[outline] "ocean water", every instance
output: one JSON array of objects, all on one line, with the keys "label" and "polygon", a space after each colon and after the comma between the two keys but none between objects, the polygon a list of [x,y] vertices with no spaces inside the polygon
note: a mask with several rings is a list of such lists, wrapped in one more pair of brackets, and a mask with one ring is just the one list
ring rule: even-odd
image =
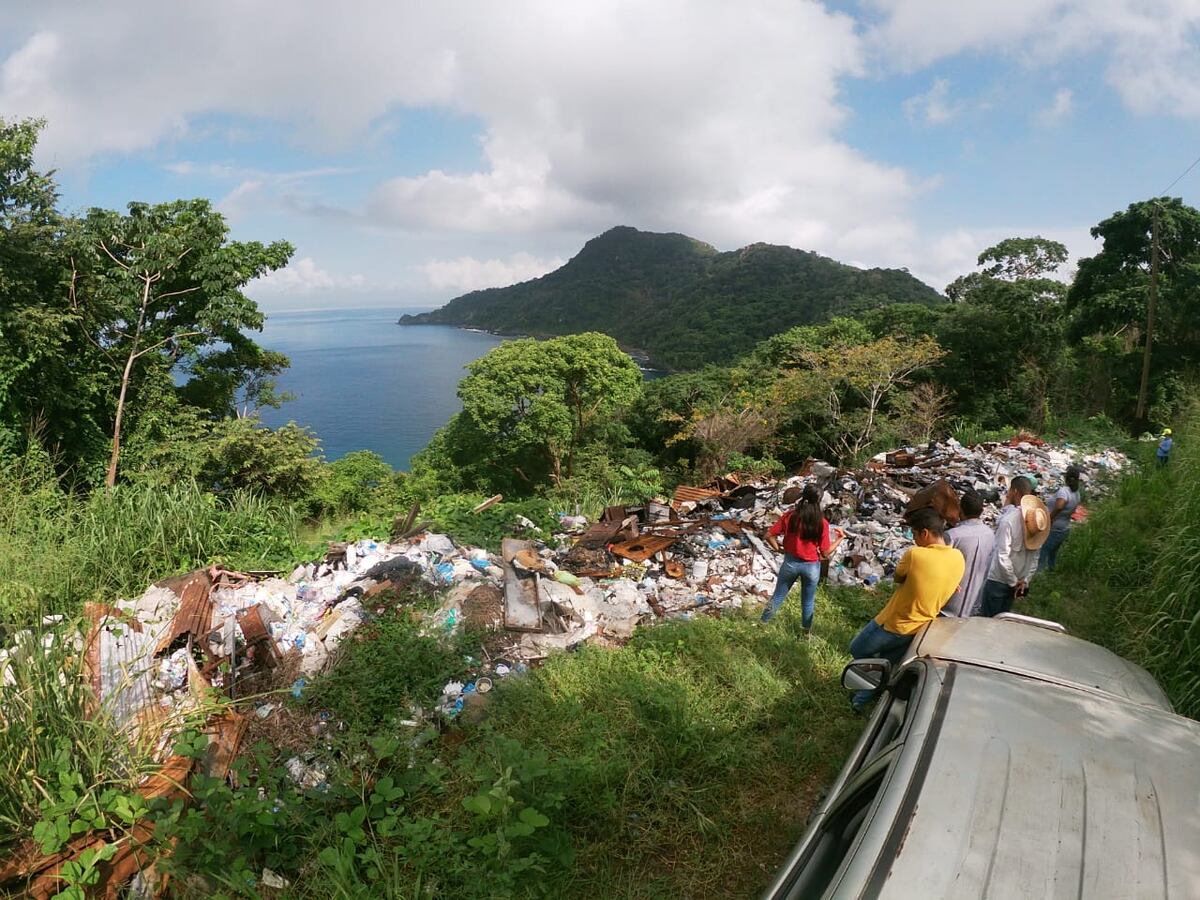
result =
[{"label": "ocean water", "polygon": [[278,380],[278,388],[297,397],[279,409],[264,409],[262,420],[273,428],[291,421],[310,427],[321,440],[325,459],[332,460],[360,448],[373,451],[394,467],[407,469],[411,456],[425,446],[438,428],[461,408],[455,392],[467,364],[501,342],[496,336],[441,326],[398,326],[397,322],[402,310],[369,309],[270,313],[259,342],[265,347],[288,355],[292,366]]}]

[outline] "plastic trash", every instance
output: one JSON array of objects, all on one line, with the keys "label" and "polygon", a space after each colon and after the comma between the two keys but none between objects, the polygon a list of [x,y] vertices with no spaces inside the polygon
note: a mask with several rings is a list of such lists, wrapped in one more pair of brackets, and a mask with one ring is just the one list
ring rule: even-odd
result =
[{"label": "plastic trash", "polygon": [[554,574],[554,581],[571,586],[577,586],[581,583],[579,577],[564,569],[558,569]]},{"label": "plastic trash", "polygon": [[304,688],[308,685],[308,680],[302,677],[296,679],[291,686],[291,693],[294,698],[301,699]]}]

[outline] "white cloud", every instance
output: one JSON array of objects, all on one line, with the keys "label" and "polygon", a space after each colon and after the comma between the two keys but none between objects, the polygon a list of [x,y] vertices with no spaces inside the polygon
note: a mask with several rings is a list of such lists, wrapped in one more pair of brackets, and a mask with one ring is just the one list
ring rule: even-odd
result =
[{"label": "white cloud", "polygon": [[432,287],[438,290],[459,293],[493,287],[502,287],[539,277],[562,266],[566,261],[560,258],[540,259],[521,251],[506,259],[490,259],[482,260],[467,256],[451,259],[430,260],[420,267]]},{"label": "white cloud", "polygon": [[[620,0],[465,0],[447,5],[347,0],[334,15],[314,0],[214,0],[200,5],[138,0],[97,4],[78,2],[15,5],[5,13],[5,38],[15,48],[0,64],[0,108],[10,115],[44,115],[50,120],[41,148],[42,162],[66,167],[95,155],[143,151],[199,131],[268,123],[281,141],[353,151],[399,109],[437,110],[478,122],[482,164],[475,168],[384,172],[356,209],[333,209],[311,184],[332,172],[278,173],[184,161],[168,164],[175,175],[229,180],[221,208],[234,218],[268,207],[274,212],[332,217],[389,247],[420,245],[400,266],[433,257],[444,283],[477,284],[514,270],[514,250],[525,247],[539,259],[565,253],[564,244],[618,224],[690,233],[726,249],[761,240],[790,244],[867,265],[909,265],[936,284],[963,256],[953,235],[924,236],[912,221],[911,206],[923,189],[904,169],[871,158],[843,141],[843,82],[883,63],[915,70],[960,53],[992,50],[1038,66],[1095,52],[1106,54],[1109,80],[1131,108],[1200,116],[1200,53],[1196,52],[1199,0],[1162,0],[1154,10],[1142,0],[1012,0],[1002,5],[943,0],[868,0],[880,15],[869,29],[813,0],[664,0],[651,4]],[[943,78],[911,102],[914,116],[934,125],[963,110]]]},{"label": "white cloud", "polygon": [[919,263],[913,267],[912,273],[940,291],[956,278],[978,269],[977,260],[982,251],[1009,237],[1027,237],[1037,235],[1063,243],[1068,251],[1068,259],[1055,276],[1066,281],[1072,276],[1080,258],[1093,255],[1100,250],[1099,242],[1090,235],[1089,226],[1038,227],[1026,225],[1000,226],[981,228],[959,228],[931,236]]},{"label": "white cloud", "polygon": [[998,51],[1035,67],[1096,53],[1106,62],[1106,80],[1131,110],[1144,113],[1162,113],[1191,118],[1200,117],[1200,3],[1192,0],[1010,0],[1002,4],[948,0],[870,0],[883,17],[867,38],[880,59],[911,72],[960,53]]},{"label": "white cloud", "polygon": [[1067,118],[1073,112],[1073,90],[1063,87],[1056,92],[1050,104],[1038,112],[1036,119],[1040,125],[1047,127],[1055,125]]},{"label": "white cloud", "polygon": [[290,296],[329,292],[333,290],[362,290],[368,288],[367,280],[360,273],[338,278],[318,266],[311,257],[305,257],[293,261],[286,267],[269,273],[250,283],[246,290],[249,295],[257,298],[283,295]]},{"label": "white cloud", "polygon": [[[61,166],[97,153],[155,147],[218,115],[277,123],[279,135],[311,145],[353,147],[396,108],[438,108],[479,120],[484,164],[476,171],[403,172],[381,180],[356,213],[360,223],[409,234],[507,234],[588,236],[615,224],[686,231],[727,247],[759,240],[796,244],[834,255],[872,258],[889,251],[895,234],[911,229],[906,208],[915,190],[904,170],[875,161],[839,140],[841,79],[864,71],[862,40],[852,19],[811,0],[767,0],[733,5],[717,0],[664,0],[658,3],[465,0],[454,4],[347,3],[332,18],[319,3],[269,0],[249,5],[223,0],[193,6],[136,1],[102,7],[82,3],[31,7],[7,30],[26,39],[0,72],[0,110],[50,117],[43,148],[47,161]],[[262,172],[230,171],[243,192],[224,201],[232,215],[252,189],[264,198],[283,194]],[[196,164],[174,163],[176,174],[202,174]],[[291,209],[329,209],[292,196]]]},{"label": "white cloud", "polygon": [[910,97],[903,102],[903,109],[910,120],[923,120],[925,124],[938,125],[947,122],[956,116],[963,108],[962,103],[953,103],[949,101],[950,82],[945,78],[938,78],[927,92]]}]

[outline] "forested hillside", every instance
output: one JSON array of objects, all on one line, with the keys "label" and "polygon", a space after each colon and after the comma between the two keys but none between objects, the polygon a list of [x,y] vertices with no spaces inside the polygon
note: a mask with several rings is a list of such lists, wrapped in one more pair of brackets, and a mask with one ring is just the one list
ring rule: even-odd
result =
[{"label": "forested hillside", "polygon": [[485,329],[496,333],[549,336],[588,331],[608,333],[626,347],[646,352],[657,364],[676,369],[695,369],[707,363],[729,362],[761,340],[794,326],[824,322],[835,316],[853,314],[898,302],[936,305],[944,301],[937,292],[904,271],[887,269],[862,270],[800,249],[757,243],[733,252],[718,253],[711,246],[680,234],[656,234],[618,226],[589,241],[569,263],[546,276],[510,287],[477,291],[458,297],[434,312],[402,317],[401,324],[444,324]]}]

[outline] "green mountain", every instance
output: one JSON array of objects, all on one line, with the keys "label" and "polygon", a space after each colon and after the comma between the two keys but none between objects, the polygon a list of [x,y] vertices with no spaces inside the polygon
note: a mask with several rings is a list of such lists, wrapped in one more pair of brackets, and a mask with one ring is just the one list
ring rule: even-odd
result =
[{"label": "green mountain", "polygon": [[891,303],[903,302],[933,305],[944,301],[940,294],[905,271],[892,269],[859,269],[810,252],[777,245],[757,244],[722,254],[709,245],[684,235],[642,232],[630,227],[616,227],[587,242],[579,253],[558,270],[525,283],[464,294],[434,312],[401,317],[400,324],[440,324],[483,329],[501,334],[551,336],[594,330],[610,334],[629,350],[646,354],[656,365],[678,370],[731,361],[763,339],[797,325],[811,324]]}]

